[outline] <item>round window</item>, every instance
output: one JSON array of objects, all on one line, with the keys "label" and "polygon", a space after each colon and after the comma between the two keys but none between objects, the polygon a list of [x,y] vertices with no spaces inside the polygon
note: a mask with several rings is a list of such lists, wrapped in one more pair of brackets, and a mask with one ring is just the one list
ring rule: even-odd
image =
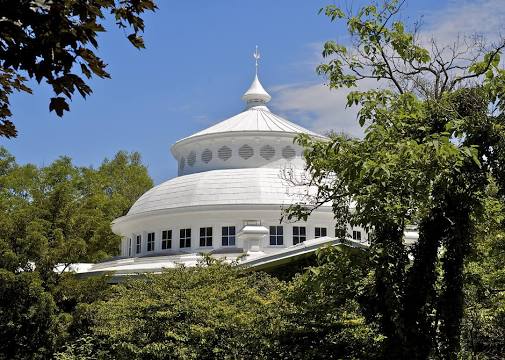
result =
[{"label": "round window", "polygon": [[275,155],[275,150],[272,146],[268,145],[264,145],[260,150],[260,154],[264,159],[268,160],[272,159]]},{"label": "round window", "polygon": [[196,155],[195,151],[191,151],[188,156],[188,161],[187,159],[188,165],[192,167],[195,164],[196,160]]},{"label": "round window", "polygon": [[205,163],[209,163],[212,159],[213,156],[211,151],[209,149],[205,149],[202,153],[201,156],[201,160]]},{"label": "round window", "polygon": [[228,160],[232,155],[232,151],[229,147],[225,146],[222,146],[218,151],[218,158],[219,158],[224,161]]},{"label": "round window", "polygon": [[283,158],[290,160],[294,158],[296,154],[294,149],[290,146],[287,146],[282,149],[282,154]]},{"label": "round window", "polygon": [[246,144],[239,148],[239,156],[244,159],[246,160],[253,156],[254,155],[254,151],[252,147]]}]

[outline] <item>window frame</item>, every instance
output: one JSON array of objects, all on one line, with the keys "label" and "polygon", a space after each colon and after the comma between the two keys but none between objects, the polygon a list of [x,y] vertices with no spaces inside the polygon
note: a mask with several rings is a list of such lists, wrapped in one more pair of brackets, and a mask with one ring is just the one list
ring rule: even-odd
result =
[{"label": "window frame", "polygon": [[168,229],[166,230],[162,230],[161,245],[161,249],[163,250],[167,250],[172,248],[172,235],[173,237],[172,229]]},{"label": "window frame", "polygon": [[180,234],[179,239],[180,240],[179,245],[180,248],[191,248],[191,228],[181,228],[179,234]]},{"label": "window frame", "polygon": [[150,232],[148,233],[147,234],[147,244],[146,242],[147,247],[147,249],[146,247],[147,252],[153,252],[155,249],[155,232]]},{"label": "window frame", "polygon": [[[317,238],[326,237],[327,235],[327,228],[325,227],[315,227],[315,234],[314,238],[317,239]],[[318,234],[319,231],[319,236]]]},{"label": "window frame", "polygon": [[200,227],[200,231],[199,242],[200,247],[212,247],[213,239],[213,227]]},{"label": "window frame", "polygon": [[140,254],[142,251],[142,235],[138,234],[136,236],[136,254]]},{"label": "window frame", "polygon": [[282,246],[284,245],[283,236],[283,226],[281,225],[275,225],[273,226],[269,226],[269,242],[270,246]]},{"label": "window frame", "polygon": [[[234,226],[222,226],[222,246],[225,247],[231,247],[236,246],[236,227]],[[233,234],[230,233],[231,230],[233,230]],[[225,232],[225,228],[226,230],[226,235]]]},{"label": "window frame", "polygon": [[[306,233],[306,226],[293,226],[292,233],[293,231],[293,245],[299,244],[300,243],[306,241],[307,236]],[[303,235],[302,233],[301,229],[302,231],[303,229]]]},{"label": "window frame", "polygon": [[362,241],[361,232],[360,230],[353,230],[353,232],[352,236],[353,240],[360,241]]}]

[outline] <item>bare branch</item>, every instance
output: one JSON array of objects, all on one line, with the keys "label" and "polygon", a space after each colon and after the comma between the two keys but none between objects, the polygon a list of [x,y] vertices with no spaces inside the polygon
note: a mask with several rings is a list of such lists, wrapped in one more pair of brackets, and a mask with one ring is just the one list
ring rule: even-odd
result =
[{"label": "bare branch", "polygon": [[474,73],[458,77],[452,81],[449,87],[449,91],[453,90],[456,85],[461,82],[468,79],[477,78],[481,76],[487,72],[491,67],[492,63],[495,58],[505,47],[505,39],[503,42],[492,51],[490,56],[485,66],[481,71]]}]

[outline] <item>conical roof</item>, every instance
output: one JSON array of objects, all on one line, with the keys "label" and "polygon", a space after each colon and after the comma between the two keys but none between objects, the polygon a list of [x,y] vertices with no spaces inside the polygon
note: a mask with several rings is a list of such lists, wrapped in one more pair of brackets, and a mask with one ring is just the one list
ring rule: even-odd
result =
[{"label": "conical roof", "polygon": [[265,106],[256,106],[248,109],[232,117],[218,123],[210,127],[178,141],[178,142],[206,135],[233,132],[279,132],[299,134],[303,133],[320,138],[324,137],[303,127],[293,123],[282,117],[273,113]]},{"label": "conical roof", "polygon": [[253,82],[242,98],[247,104],[246,109],[242,112],[216,124],[206,129],[200,131],[178,141],[176,145],[187,140],[202,136],[224,133],[235,132],[273,132],[297,134],[304,133],[315,137],[324,138],[326,137],[309,130],[271,112],[266,103],[271,100],[271,97],[266,91],[259,80],[257,72],[256,73]]},{"label": "conical roof", "polygon": [[271,96],[267,93],[261,84],[258,78],[257,71],[255,77],[251,85],[247,91],[246,91],[242,97],[243,100],[246,101],[248,108],[255,106],[259,106],[264,105],[271,100]]}]

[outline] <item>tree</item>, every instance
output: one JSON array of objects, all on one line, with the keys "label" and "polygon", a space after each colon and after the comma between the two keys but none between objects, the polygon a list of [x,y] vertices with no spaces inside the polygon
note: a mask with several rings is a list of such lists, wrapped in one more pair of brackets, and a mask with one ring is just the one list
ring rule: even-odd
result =
[{"label": "tree", "polygon": [[486,192],[485,204],[482,215],[476,227],[476,245],[465,263],[465,311],[462,330],[462,350],[463,358],[476,359],[500,359],[505,351],[505,270],[503,266],[505,255],[505,204],[497,195],[497,184],[491,183]]},{"label": "tree", "polygon": [[156,7],[153,0],[96,0],[92,1],[76,0],[69,1],[65,0],[0,0],[0,136],[15,137],[18,132],[10,119],[12,115],[9,105],[9,96],[15,91],[31,93],[31,89],[26,84],[27,78],[34,79],[39,83],[44,80],[51,86],[56,95],[50,99],[49,110],[55,111],[58,116],[69,110],[69,103],[76,90],[84,98],[92,92],[85,79],[90,79],[94,76],[101,78],[109,78],[105,63],[95,52],[99,45],[97,38],[100,32],[106,31],[105,25],[106,13],[109,12],[119,28],[132,31],[127,37],[133,46],[139,49],[145,47],[140,33],[144,30],[144,23],[141,17],[146,11],[154,11]]},{"label": "tree", "polygon": [[[61,359],[87,358],[88,354],[107,353],[104,358],[125,359],[241,359],[278,358],[278,349],[275,345],[278,331],[283,328],[287,304],[280,294],[284,286],[281,282],[264,274],[244,274],[230,265],[212,262],[195,267],[169,269],[158,275],[150,275],[130,280],[113,288],[113,293],[108,299],[96,302],[89,309],[91,321],[88,334],[78,339],[59,355]],[[89,344],[93,350],[89,351],[85,344]]]},{"label": "tree", "polygon": [[367,251],[341,246],[321,249],[317,253],[317,264],[298,274],[293,280],[289,282],[284,294],[289,303],[288,321],[281,332],[279,349],[285,354],[283,358],[296,359],[379,359],[385,356],[382,352],[382,343],[384,339],[378,328],[378,323],[367,323],[364,310],[369,302],[370,277],[368,276],[370,259]]},{"label": "tree", "polygon": [[81,325],[56,358],[61,360],[86,359],[268,359],[379,359],[382,355],[381,344],[384,338],[378,331],[377,324],[367,324],[358,304],[368,302],[368,255],[365,251],[343,247],[322,249],[317,256],[317,265],[309,268],[290,281],[282,281],[263,273],[252,272],[209,258],[192,268],[179,267],[166,270],[161,274],[131,278],[112,288],[108,296],[82,308],[75,320]]},{"label": "tree", "polygon": [[[500,66],[500,54],[505,46],[505,40],[488,47],[482,39],[474,38],[449,46],[440,46],[434,39],[428,42],[429,48],[423,45],[416,33],[406,33],[403,23],[395,19],[403,2],[387,1],[382,8],[375,5],[363,6],[356,14],[346,13],[334,5],[323,10],[331,19],[344,21],[353,40],[351,48],[329,41],[324,46],[323,54],[329,61],[318,67],[318,72],[327,77],[330,88],[357,87],[365,78],[378,80],[378,88],[367,91],[352,91],[348,97],[348,106],[359,105],[358,121],[365,129],[365,139],[351,139],[344,136],[334,136],[325,144],[300,135],[298,142],[306,147],[307,170],[312,174],[311,184],[317,185],[320,199],[312,204],[301,203],[288,210],[288,217],[304,217],[323,202],[331,201],[335,209],[347,208],[351,201],[355,203],[355,211],[344,215],[352,222],[372,230],[373,273],[376,299],[373,311],[369,313],[369,321],[378,321],[385,340],[386,351],[391,358],[454,358],[459,350],[460,326],[463,313],[463,264],[475,242],[475,225],[483,205],[482,194],[492,177],[496,178],[503,197],[505,126],[503,113],[505,88],[505,71]],[[406,249],[402,241],[404,226],[410,223],[419,224],[420,239],[414,248]],[[466,48],[475,49],[469,61],[463,54]]]},{"label": "tree", "polygon": [[0,306],[0,334],[3,340],[0,344],[0,359],[26,359],[29,355],[33,359],[42,359],[49,358],[59,335],[57,315],[57,309],[52,297],[44,288],[41,280],[37,273],[27,272],[16,274],[0,267],[0,298],[3,302]]},{"label": "tree", "polygon": [[105,160],[98,169],[76,167],[68,157],[62,157],[46,167],[38,168],[33,165],[17,165],[15,160],[4,148],[0,148],[0,272],[2,279],[0,283],[0,332],[3,340],[0,349],[0,359],[48,358],[75,327],[72,316],[80,303],[91,303],[106,292],[103,279],[92,279],[78,282],[63,271],[73,263],[95,261],[118,253],[120,238],[110,230],[110,223],[113,219],[126,213],[137,197],[153,185],[137,153],[129,154],[121,151],[111,160]]}]

